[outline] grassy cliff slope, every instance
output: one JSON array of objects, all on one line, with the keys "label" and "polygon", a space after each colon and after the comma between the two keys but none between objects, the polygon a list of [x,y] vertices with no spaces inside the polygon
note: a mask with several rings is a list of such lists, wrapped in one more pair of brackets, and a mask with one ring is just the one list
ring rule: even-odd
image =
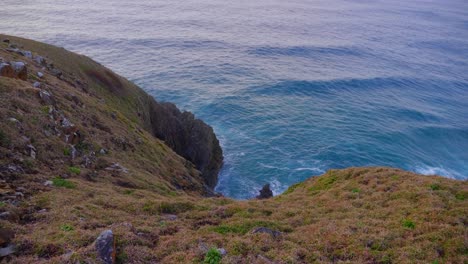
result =
[{"label": "grassy cliff slope", "polygon": [[[0,43],[0,57],[5,62],[18,61],[27,62],[27,79],[0,77],[0,256],[4,253],[3,248],[14,246],[14,253],[0,257],[0,263],[98,263],[94,241],[103,230],[111,229],[115,236],[116,263],[204,263],[208,256],[222,256],[220,263],[466,263],[468,259],[468,218],[468,183],[435,176],[424,176],[396,169],[383,167],[334,170],[292,186],[283,194],[269,199],[238,201],[223,197],[204,197],[215,179],[203,177],[203,170],[215,170],[219,163],[219,150],[210,146],[209,155],[190,160],[192,152],[178,154],[174,151],[191,132],[206,135],[208,130],[185,130],[182,136],[158,139],[166,126],[184,130],[193,119],[190,115],[167,119],[169,107],[149,106],[154,104],[142,90],[86,57],[51,46],[23,39],[7,37],[33,54],[32,58],[8,50],[8,43]],[[208,144],[216,145],[215,137],[208,136],[194,145]],[[45,56],[46,65],[35,61],[36,56]]]}]

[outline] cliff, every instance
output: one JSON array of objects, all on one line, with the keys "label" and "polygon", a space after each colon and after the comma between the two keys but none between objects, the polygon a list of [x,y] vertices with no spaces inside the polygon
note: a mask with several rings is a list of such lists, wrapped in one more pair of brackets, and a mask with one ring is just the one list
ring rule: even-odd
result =
[{"label": "cliff", "polygon": [[222,160],[222,152],[211,128],[187,112],[180,112],[173,104],[157,102],[135,85],[88,58],[53,46],[24,39],[0,35],[0,40],[8,38],[9,42],[0,43],[0,263],[338,263],[465,263],[467,258],[468,183],[435,176],[424,176],[396,169],[380,167],[333,170],[292,186],[283,194],[271,198],[266,186],[260,199],[238,201],[223,197],[210,197]]}]

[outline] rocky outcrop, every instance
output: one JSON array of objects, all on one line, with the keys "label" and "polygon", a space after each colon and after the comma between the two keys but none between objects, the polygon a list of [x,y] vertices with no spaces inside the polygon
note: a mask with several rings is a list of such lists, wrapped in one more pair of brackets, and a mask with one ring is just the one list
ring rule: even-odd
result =
[{"label": "rocky outcrop", "polygon": [[212,128],[201,120],[195,118],[193,114],[189,112],[181,112],[173,103],[158,103],[152,97],[149,112],[149,116],[153,135],[161,139],[177,153],[186,159],[192,162],[201,173],[206,185],[212,190],[216,185],[218,178],[218,174],[223,162],[223,154],[217,138]]},{"label": "rocky outcrop", "polygon": [[272,191],[270,188],[270,184],[265,184],[261,190],[259,192],[261,193],[255,198],[260,199],[267,199],[272,197],[273,196],[273,192]]}]

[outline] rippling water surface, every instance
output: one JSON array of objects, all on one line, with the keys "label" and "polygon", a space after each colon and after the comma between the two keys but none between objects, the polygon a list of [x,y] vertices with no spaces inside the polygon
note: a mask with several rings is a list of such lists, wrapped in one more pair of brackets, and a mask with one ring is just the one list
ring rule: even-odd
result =
[{"label": "rippling water surface", "polygon": [[85,1],[65,0],[2,0],[0,11],[0,32],[45,41],[89,56],[135,82],[159,100],[176,102],[181,108],[192,111],[213,126],[222,143],[225,154],[225,163],[217,190],[229,196],[240,198],[251,198],[264,183],[270,182],[276,195],[289,185],[332,168],[373,165],[392,166],[427,174],[435,174],[462,179],[468,178],[468,3],[464,0],[369,1],[365,0],[227,1],[205,0],[192,1],[116,0]]}]

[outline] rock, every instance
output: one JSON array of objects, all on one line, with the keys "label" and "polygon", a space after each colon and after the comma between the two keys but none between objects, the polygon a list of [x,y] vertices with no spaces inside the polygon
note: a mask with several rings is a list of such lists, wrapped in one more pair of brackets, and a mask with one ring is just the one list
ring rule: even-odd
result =
[{"label": "rock", "polygon": [[274,238],[279,238],[282,234],[281,232],[264,227],[257,227],[251,231],[252,234],[261,233],[265,233],[270,235]]},{"label": "rock", "polygon": [[43,78],[44,74],[41,72],[37,72],[37,76],[40,78]]},{"label": "rock", "polygon": [[73,102],[77,105],[81,107],[82,105],[83,107],[83,103],[76,95],[72,94],[67,94],[63,97],[68,100]]},{"label": "rock", "polygon": [[13,78],[15,77],[15,73],[14,70],[10,64],[6,63],[0,63],[0,76],[3,77]]},{"label": "rock", "polygon": [[15,123],[20,123],[20,121],[15,118],[8,118],[8,121],[17,124]]},{"label": "rock", "polygon": [[219,248],[217,249],[219,253],[223,256],[224,256],[228,253],[227,252],[224,248]]},{"label": "rock", "polygon": [[47,209],[42,209],[37,212],[38,213],[42,214],[47,212]]},{"label": "rock", "polygon": [[9,219],[11,215],[11,213],[9,212],[3,212],[1,213],[0,214],[0,219]]},{"label": "rock", "polygon": [[41,56],[36,56],[35,58],[34,56],[34,61],[38,64],[42,66],[45,66],[46,64],[46,60]]},{"label": "rock", "polygon": [[33,87],[37,88],[41,88],[42,84],[41,83],[36,81],[35,83],[34,81]]},{"label": "rock", "polygon": [[102,156],[103,155],[107,154],[107,150],[106,150],[103,148],[101,148],[99,152]]},{"label": "rock", "polygon": [[25,81],[27,80],[27,76],[28,74],[26,64],[23,62],[11,62],[11,65],[14,71],[15,75],[15,77]]},{"label": "rock", "polygon": [[270,188],[270,184],[265,184],[261,190],[259,192],[261,193],[255,198],[260,199],[267,199],[272,197],[273,195],[273,193]]},{"label": "rock", "polygon": [[60,70],[54,68],[51,70],[51,74],[56,77],[60,79],[61,79],[63,74]]},{"label": "rock", "polygon": [[10,43],[10,40],[8,39],[3,39],[3,42],[6,43]]},{"label": "rock", "polygon": [[23,51],[24,56],[30,59],[34,58],[33,57],[32,52],[30,51]]},{"label": "rock", "polygon": [[39,92],[39,96],[44,104],[49,105],[55,105],[55,100],[51,93],[47,92],[49,91],[42,90]]},{"label": "rock", "polygon": [[129,172],[128,169],[122,166],[118,163],[113,163],[113,164],[106,168],[105,169],[105,170],[119,172],[127,173]]},{"label": "rock", "polygon": [[31,158],[36,159],[36,155],[37,151],[35,147],[33,145],[29,144],[28,146],[27,144],[27,149]]},{"label": "rock", "polygon": [[115,243],[112,230],[104,230],[98,237],[95,242],[95,247],[98,254],[98,258],[105,264],[114,264],[115,262],[116,251],[115,247]]},{"label": "rock", "polygon": [[178,216],[177,218],[177,215],[169,214],[167,214],[163,216],[164,219],[169,221],[173,221],[177,220]]},{"label": "rock", "polygon": [[53,182],[49,180],[47,180],[44,184],[44,186],[51,187],[53,186]]},{"label": "rock", "polygon": [[12,244],[11,244],[6,247],[2,248],[0,248],[0,257],[4,257],[12,254],[16,252],[15,246]]}]

